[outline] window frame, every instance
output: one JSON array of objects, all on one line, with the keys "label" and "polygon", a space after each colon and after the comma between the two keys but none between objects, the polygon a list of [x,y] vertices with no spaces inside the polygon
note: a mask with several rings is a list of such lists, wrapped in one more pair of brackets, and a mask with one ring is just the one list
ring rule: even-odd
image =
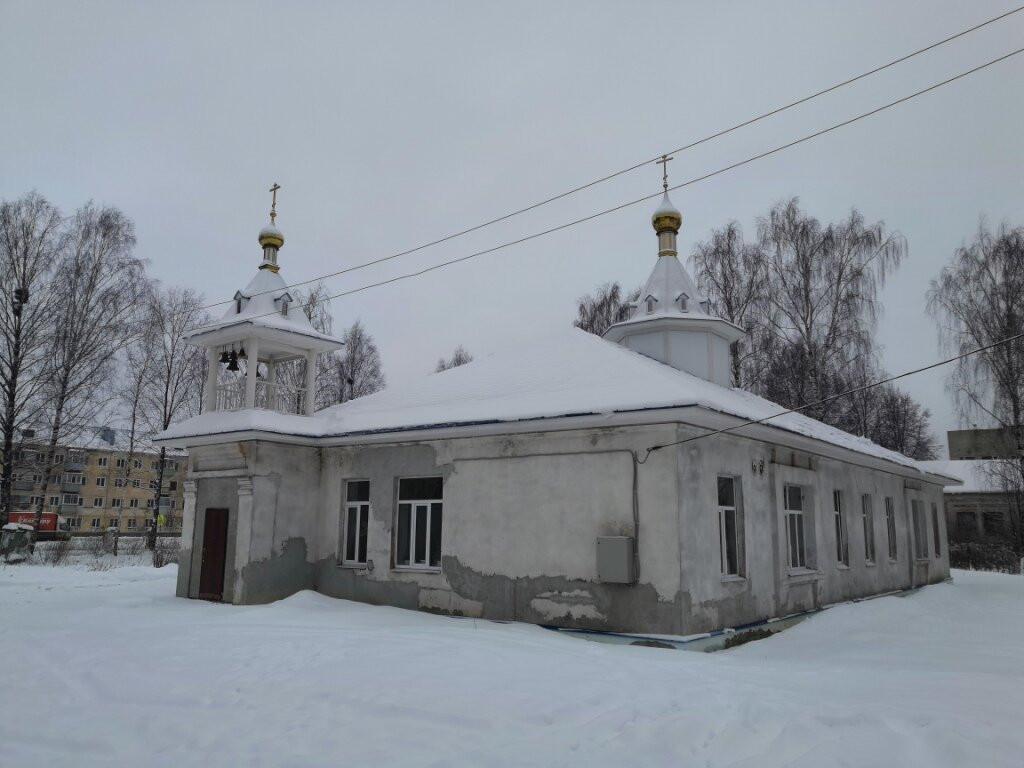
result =
[{"label": "window frame", "polygon": [[[742,499],[741,478],[733,475],[719,474],[716,478],[716,507],[718,514],[720,553],[720,572],[723,580],[738,580],[746,578],[745,559],[745,530]],[[719,485],[724,479],[732,483],[732,505],[723,504],[719,489]],[[733,539],[732,546],[735,563],[735,568],[730,570],[727,534],[729,513],[732,513],[732,527]]]},{"label": "window frame", "polygon": [[936,559],[941,558],[942,554],[940,537],[939,514],[937,502],[932,501],[931,506],[933,545],[932,550],[933,554]]},{"label": "window frame", "polygon": [[[368,568],[368,533],[369,523],[372,516],[372,505],[370,498],[372,484],[368,478],[352,478],[344,480],[343,487],[342,507],[339,522],[339,544],[337,561],[339,566],[351,568]],[[349,487],[358,483],[367,483],[367,498],[349,501]],[[353,546],[354,558],[348,558],[349,530],[348,524],[350,515],[354,515],[355,533]]]},{"label": "window frame", "polygon": [[[438,545],[438,556],[437,565],[431,565],[431,557],[433,546],[433,524],[435,505],[439,508],[441,519],[439,534],[443,542],[444,500],[444,477],[436,474],[404,476],[397,478],[395,490],[396,497],[392,568],[396,570],[438,573],[442,571],[441,563],[442,555],[440,541]],[[441,494],[439,498],[423,499],[403,499],[401,495],[402,480],[425,480],[438,479],[441,483]],[[405,504],[409,506],[409,525],[408,538],[409,554],[408,563],[399,563],[400,552],[402,508]],[[424,562],[416,562],[417,533],[420,528],[417,519],[420,506],[426,508],[426,531],[424,541]]]},{"label": "window frame", "polygon": [[929,559],[928,552],[929,552],[927,531],[927,521],[923,504],[920,499],[914,497],[911,501],[911,514],[913,534],[913,556],[915,561],[926,561]]},{"label": "window frame", "polygon": [[834,488],[832,493],[833,503],[834,533],[835,537],[837,565],[840,569],[848,569],[850,565],[848,528],[843,510],[843,490]]},{"label": "window frame", "polygon": [[[808,563],[807,530],[806,510],[804,508],[807,497],[804,486],[796,483],[783,483],[783,506],[784,530],[787,549],[786,563],[788,572],[792,574],[804,573],[815,570]],[[800,497],[800,508],[796,509],[790,507],[790,489],[798,490]],[[798,543],[798,549],[794,551],[794,542]]]},{"label": "window frame", "polygon": [[876,544],[874,526],[873,503],[873,498],[871,494],[861,493],[862,521],[862,525],[864,540],[864,547],[865,563],[869,565],[875,565],[877,556]]},{"label": "window frame", "polygon": [[894,498],[890,496],[886,496],[885,501],[888,554],[889,562],[894,563],[898,562],[898,545],[895,506],[895,502]]}]

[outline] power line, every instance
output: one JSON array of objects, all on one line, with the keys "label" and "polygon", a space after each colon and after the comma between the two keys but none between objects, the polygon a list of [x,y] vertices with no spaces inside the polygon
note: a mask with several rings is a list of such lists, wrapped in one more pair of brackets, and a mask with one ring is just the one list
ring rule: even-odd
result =
[{"label": "power line", "polygon": [[855,394],[913,375],[945,365],[967,357],[1019,339],[1024,339],[1024,332],[932,364],[928,365],[839,393],[820,400],[757,419],[680,440],[654,446],[647,449],[643,459],[637,462],[643,464],[654,451],[687,443],[740,429],[749,426],[760,424],[787,414],[796,413],[817,406],[829,403],[837,399]]},{"label": "power line", "polygon": [[[828,87],[696,140],[680,147],[658,155],[514,211],[412,248],[303,281],[290,284],[288,289],[335,277],[412,254],[449,241],[512,218],[565,198],[648,165],[662,156],[683,152],[773,116],[827,94],[913,58],[1024,10],[1024,6],[1020,6],[919,49]],[[228,304],[230,299],[201,307],[207,309]],[[265,291],[254,295],[272,292]]]},{"label": "power line", "polygon": [[[1023,47],[896,100],[769,150],[668,188],[673,191],[690,186],[793,147],[841,128],[954,82],[1024,52]],[[659,191],[574,220],[491,247],[411,272],[327,296],[322,300],[332,300],[415,277],[545,236],[651,200],[663,194]],[[276,310],[247,318],[254,319],[277,314]]]}]

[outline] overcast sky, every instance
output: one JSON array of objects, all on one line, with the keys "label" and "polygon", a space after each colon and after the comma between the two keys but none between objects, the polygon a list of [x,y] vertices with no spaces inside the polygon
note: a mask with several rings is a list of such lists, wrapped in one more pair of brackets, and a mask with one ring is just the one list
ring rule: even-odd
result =
[{"label": "overcast sky", "polygon": [[[284,279],[294,282],[401,251],[497,216],[683,144],[856,74],[1012,8],[1011,2],[490,3],[164,2],[0,2],[0,198],[15,198],[35,188],[68,212],[89,199],[121,207],[137,224],[138,251],[159,279],[200,289],[212,302],[228,298],[251,278],[262,256],[255,235],[268,219],[270,183],[280,183],[278,224],[287,238],[280,257]],[[886,285],[879,337],[889,372],[907,370],[939,358],[934,322],[924,313],[927,284],[975,229],[980,216],[1024,225],[1022,55],[847,128],[672,194],[684,217],[681,253],[732,218],[752,236],[758,216],[789,195],[822,221],[838,220],[853,206],[907,236],[910,257]],[[572,322],[576,298],[606,281],[642,284],[657,258],[650,203],[421,277],[333,301],[338,328],[360,318],[377,340],[391,382],[426,373],[460,342],[481,356],[511,339]],[[1022,46],[1023,12],[891,70],[677,157],[669,166],[677,184],[865,111]],[[480,250],[658,190],[661,170],[652,165],[550,206],[428,250],[328,281],[332,294]],[[937,432],[956,426],[940,370],[905,380],[903,385],[932,411]]]}]

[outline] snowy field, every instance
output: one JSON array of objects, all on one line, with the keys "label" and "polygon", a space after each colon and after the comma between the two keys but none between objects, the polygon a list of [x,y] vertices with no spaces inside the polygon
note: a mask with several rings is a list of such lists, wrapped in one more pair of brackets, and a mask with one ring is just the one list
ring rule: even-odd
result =
[{"label": "snowy field", "polygon": [[105,571],[35,566],[0,567],[0,631],[5,659],[0,686],[0,764],[7,766],[269,766],[387,765],[543,766],[1022,766],[1024,750],[1024,577],[955,571],[955,581],[911,594],[833,608],[773,638],[714,654],[590,643],[531,626],[447,618],[335,600],[306,592],[272,605],[241,608],[173,598],[175,570],[129,567]]}]

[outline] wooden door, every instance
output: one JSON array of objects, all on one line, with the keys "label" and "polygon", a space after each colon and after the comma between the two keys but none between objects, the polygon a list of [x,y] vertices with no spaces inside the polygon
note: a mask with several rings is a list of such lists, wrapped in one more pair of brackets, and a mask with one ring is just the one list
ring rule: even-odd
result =
[{"label": "wooden door", "polygon": [[223,594],[227,541],[228,509],[213,509],[207,508],[205,516],[199,595],[199,599],[221,601]]}]

